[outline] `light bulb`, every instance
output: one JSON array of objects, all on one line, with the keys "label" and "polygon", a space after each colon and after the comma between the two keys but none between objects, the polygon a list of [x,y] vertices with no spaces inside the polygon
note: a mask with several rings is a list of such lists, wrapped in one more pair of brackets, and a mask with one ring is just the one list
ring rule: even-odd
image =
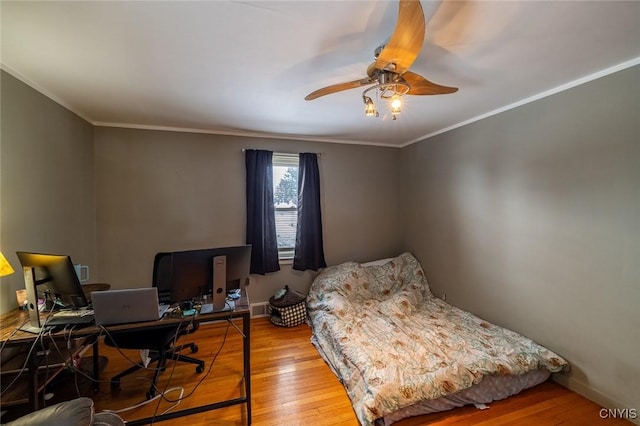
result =
[{"label": "light bulb", "polygon": [[364,97],[365,109],[365,115],[368,116],[376,116],[376,111],[375,106],[371,98],[369,97]]},{"label": "light bulb", "polygon": [[401,112],[402,102],[400,95],[397,94],[392,96],[391,101],[391,112],[393,115],[397,115]]}]

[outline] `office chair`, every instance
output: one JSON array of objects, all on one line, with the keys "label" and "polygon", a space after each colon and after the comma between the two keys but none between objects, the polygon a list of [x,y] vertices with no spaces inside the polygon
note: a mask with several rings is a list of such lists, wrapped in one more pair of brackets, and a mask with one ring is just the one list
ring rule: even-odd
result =
[{"label": "office chair", "polygon": [[[104,342],[109,346],[125,349],[149,349],[151,358],[149,365],[155,365],[155,370],[151,385],[146,395],[148,400],[155,396],[157,380],[161,372],[165,370],[166,362],[169,359],[195,364],[197,373],[204,371],[204,361],[180,354],[179,351],[185,348],[189,348],[193,354],[198,351],[198,346],[194,343],[174,345],[174,339],[197,331],[199,324],[191,321],[187,326],[183,324],[173,324],[166,327],[156,328],[143,331],[124,331],[112,332],[106,336]],[[172,286],[172,264],[171,259],[172,253],[159,253],[154,257],[152,286],[158,288],[159,302],[164,303],[171,302]],[[133,366],[111,378],[111,390],[117,390],[120,386],[120,378],[143,368],[140,364]]]},{"label": "office chair", "polygon": [[[174,282],[175,278],[173,269],[174,257],[174,252],[159,252],[154,257],[152,280],[152,286],[157,288],[159,300],[160,304],[171,304],[185,302],[176,298],[176,290]],[[182,347],[190,347],[193,353],[197,351],[197,345],[194,343],[182,344]],[[187,334],[195,332],[198,328],[198,324],[194,322],[192,329]]]},{"label": "office chair", "polygon": [[[188,325],[180,324],[172,324],[165,327],[149,329],[142,331],[124,331],[111,332],[106,336],[104,342],[109,346],[125,349],[149,349],[151,360],[148,366],[155,365],[155,370],[151,385],[146,395],[148,400],[156,395],[156,386],[160,373],[166,369],[166,361],[170,359],[195,364],[197,373],[203,372],[205,362],[179,353],[183,348],[189,348],[193,354],[198,351],[197,344],[191,343],[182,345],[174,344],[174,338],[195,332],[198,328],[198,323]],[[144,368],[141,364],[136,364],[126,370],[112,377],[110,381],[112,391],[120,388],[120,379],[129,374]]]}]

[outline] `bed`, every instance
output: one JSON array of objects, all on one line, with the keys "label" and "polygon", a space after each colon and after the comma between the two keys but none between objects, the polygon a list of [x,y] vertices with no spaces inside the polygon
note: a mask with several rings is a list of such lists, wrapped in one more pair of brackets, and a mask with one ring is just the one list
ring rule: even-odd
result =
[{"label": "bed", "polygon": [[351,262],[326,268],[312,283],[307,300],[307,309],[312,331],[312,342],[344,386],[361,425],[387,425],[406,417],[450,409],[468,404],[486,404],[494,400],[502,399],[547,380],[550,374],[567,369],[568,365],[564,359],[533,341],[514,332],[490,323],[444,302],[432,295],[420,264],[412,254],[405,253],[395,258],[369,266]]}]

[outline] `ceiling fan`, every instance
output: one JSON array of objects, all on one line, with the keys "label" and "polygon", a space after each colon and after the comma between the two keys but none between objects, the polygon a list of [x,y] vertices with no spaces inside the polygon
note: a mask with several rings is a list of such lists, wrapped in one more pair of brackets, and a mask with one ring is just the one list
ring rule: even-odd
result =
[{"label": "ceiling fan", "polygon": [[402,100],[402,95],[428,95],[447,94],[456,92],[458,88],[445,86],[434,83],[409,70],[422,48],[425,34],[425,19],[422,7],[419,0],[400,0],[398,19],[392,35],[386,44],[381,45],[374,50],[375,60],[367,69],[367,77],[353,81],[331,85],[312,92],[306,96],[304,100],[312,100],[329,94],[360,87],[373,85],[365,90],[362,95],[365,106],[365,115],[370,116],[378,116],[374,102],[368,94],[375,89],[380,99],[391,101],[391,111],[394,121],[401,110]]}]

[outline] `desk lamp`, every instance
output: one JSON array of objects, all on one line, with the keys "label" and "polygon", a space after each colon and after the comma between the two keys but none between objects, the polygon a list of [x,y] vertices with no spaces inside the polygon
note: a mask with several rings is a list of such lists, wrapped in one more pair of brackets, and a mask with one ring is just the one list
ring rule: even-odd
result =
[{"label": "desk lamp", "polygon": [[14,271],[12,267],[0,250],[0,276],[6,276],[11,274],[15,272]]},{"label": "desk lamp", "polygon": [[[0,250],[0,277],[6,276],[14,273],[14,271],[12,267],[6,258],[2,253]],[[18,305],[20,306],[20,302]]]}]

